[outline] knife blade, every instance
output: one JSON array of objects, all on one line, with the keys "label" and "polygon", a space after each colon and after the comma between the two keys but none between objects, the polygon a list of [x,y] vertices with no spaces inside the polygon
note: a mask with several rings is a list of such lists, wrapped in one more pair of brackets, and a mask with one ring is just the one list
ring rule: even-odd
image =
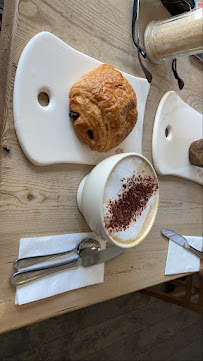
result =
[{"label": "knife blade", "polygon": [[195,254],[202,259],[203,259],[203,252],[196,249],[189,245],[189,244],[186,239],[186,238],[179,234],[174,231],[167,229],[162,229],[162,234],[176,243],[181,246],[187,249]]},{"label": "knife blade", "polygon": [[85,257],[79,257],[73,260],[69,261],[62,262],[54,265],[50,265],[42,268],[38,268],[21,271],[14,273],[10,280],[11,284],[15,286],[21,285],[32,281],[45,276],[61,271],[68,268],[79,267],[79,266],[88,267],[98,264],[106,262],[122,254],[125,250],[125,248],[115,247],[105,249],[95,254],[89,255]]},{"label": "knife blade", "polygon": [[190,248],[190,246],[185,238],[181,235],[171,230],[167,229],[162,229],[162,234],[175,242],[180,245],[188,249]]}]

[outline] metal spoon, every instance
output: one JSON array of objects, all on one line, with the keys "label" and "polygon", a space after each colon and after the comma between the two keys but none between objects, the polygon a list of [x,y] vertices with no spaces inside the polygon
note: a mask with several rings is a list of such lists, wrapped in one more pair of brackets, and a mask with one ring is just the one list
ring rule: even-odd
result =
[{"label": "metal spoon", "polygon": [[107,248],[102,251],[95,253],[93,249],[88,256],[82,257],[78,256],[74,259],[40,268],[34,268],[17,272],[13,274],[10,280],[11,284],[15,286],[19,286],[38,279],[42,277],[47,276],[66,269],[77,267],[89,267],[94,265],[103,263],[109,261],[125,252],[126,249],[115,246],[113,247]]},{"label": "metal spoon", "polygon": [[47,261],[62,257],[62,256],[67,255],[74,252],[80,256],[80,257],[84,257],[88,255],[93,252],[93,254],[94,254],[101,250],[101,245],[99,241],[94,239],[87,238],[83,240],[73,249],[68,251],[67,251],[54,254],[50,254],[46,255],[29,257],[21,258],[14,261],[14,268],[18,270],[22,268],[24,268],[41,263]]}]

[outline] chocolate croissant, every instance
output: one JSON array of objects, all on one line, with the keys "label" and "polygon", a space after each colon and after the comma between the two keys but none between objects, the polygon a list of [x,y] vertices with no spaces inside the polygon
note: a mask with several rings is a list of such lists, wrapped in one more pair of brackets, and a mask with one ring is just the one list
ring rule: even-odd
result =
[{"label": "chocolate croissant", "polygon": [[84,76],[72,86],[69,96],[70,96],[69,103],[70,115],[73,121],[73,126],[78,137],[81,141],[89,145],[92,150],[102,152],[106,152],[117,146],[127,137],[134,127],[136,123],[138,114],[137,109],[137,98],[134,90],[125,77],[111,66],[104,63]]}]

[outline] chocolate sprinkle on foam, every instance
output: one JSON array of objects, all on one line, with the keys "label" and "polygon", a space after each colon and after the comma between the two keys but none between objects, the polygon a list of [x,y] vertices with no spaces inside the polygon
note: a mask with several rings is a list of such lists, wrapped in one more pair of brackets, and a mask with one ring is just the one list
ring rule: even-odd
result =
[{"label": "chocolate sprinkle on foam", "polygon": [[122,192],[118,195],[117,199],[113,201],[110,200],[107,206],[107,213],[105,217],[105,225],[107,229],[111,232],[116,232],[126,230],[129,226],[132,221],[136,221],[137,218],[141,216],[142,211],[145,209],[150,198],[155,193],[158,188],[158,184],[156,179],[148,175],[138,176],[133,175],[131,178],[124,179],[126,178],[121,179],[121,182],[123,182],[122,188],[123,188]]}]

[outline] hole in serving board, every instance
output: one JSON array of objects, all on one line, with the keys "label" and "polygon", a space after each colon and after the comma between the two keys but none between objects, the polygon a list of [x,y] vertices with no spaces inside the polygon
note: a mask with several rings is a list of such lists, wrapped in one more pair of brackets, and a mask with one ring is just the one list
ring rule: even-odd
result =
[{"label": "hole in serving board", "polygon": [[44,107],[48,106],[50,99],[49,100],[49,95],[45,92],[40,92],[38,95],[38,101],[41,106]]},{"label": "hole in serving board", "polygon": [[165,137],[168,138],[171,132],[171,127],[169,126],[168,125],[165,129]]}]

